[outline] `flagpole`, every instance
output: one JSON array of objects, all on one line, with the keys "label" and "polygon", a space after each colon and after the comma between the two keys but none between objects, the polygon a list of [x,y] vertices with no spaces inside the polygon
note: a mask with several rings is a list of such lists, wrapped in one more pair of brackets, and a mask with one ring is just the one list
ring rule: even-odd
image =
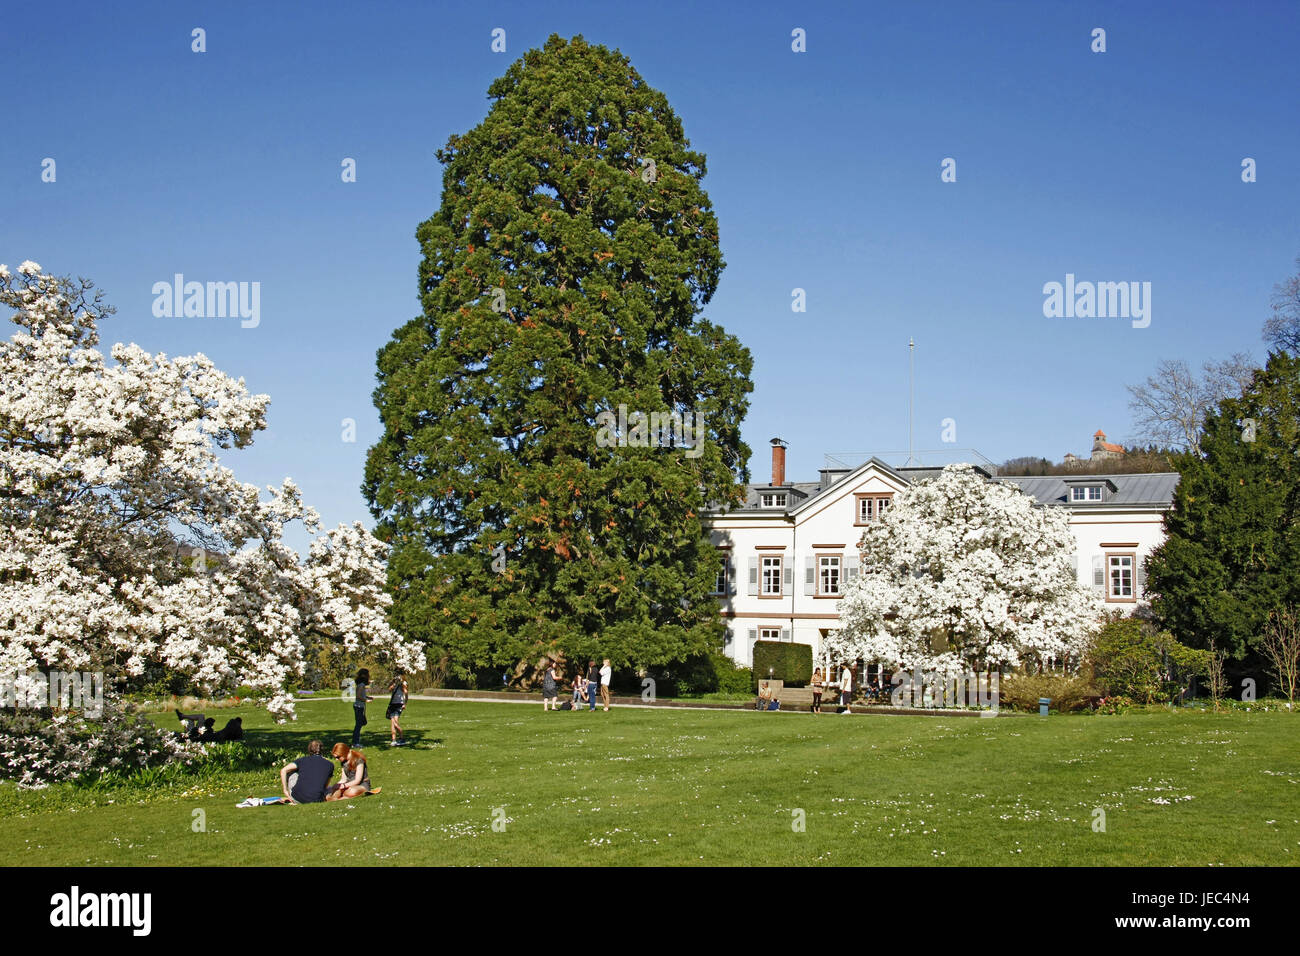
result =
[{"label": "flagpole", "polygon": [[914,349],[915,345],[913,339],[909,336],[909,452],[907,464],[912,466],[914,447],[913,433],[914,415]]}]

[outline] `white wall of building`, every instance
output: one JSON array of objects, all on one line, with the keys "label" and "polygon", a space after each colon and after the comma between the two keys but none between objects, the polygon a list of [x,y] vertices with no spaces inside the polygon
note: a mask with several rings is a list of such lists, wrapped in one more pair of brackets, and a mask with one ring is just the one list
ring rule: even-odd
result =
[{"label": "white wall of building", "polygon": [[[839,596],[821,596],[815,580],[811,590],[806,583],[811,561],[815,579],[820,579],[819,559],[827,555],[840,557],[841,590],[856,573],[858,558],[857,546],[864,528],[856,523],[859,494],[900,493],[907,483],[870,465],[849,475],[792,514],[780,511],[747,509],[712,517],[709,528],[714,545],[729,553],[729,593],[719,598],[720,609],[728,626],[727,653],[741,665],[751,666],[753,640],[769,629],[768,637],[805,643],[813,648],[814,661],[819,661],[823,632],[837,627]],[[1162,509],[1080,509],[1071,512],[1070,525],[1077,543],[1077,570],[1079,582],[1092,586],[1099,568],[1105,581],[1109,579],[1111,557],[1119,568],[1132,567],[1133,600],[1107,602],[1128,612],[1142,597],[1142,562],[1163,539]],[[762,587],[762,558],[780,556],[782,563],[782,591],[778,597],[750,593],[751,568],[756,560]]]}]

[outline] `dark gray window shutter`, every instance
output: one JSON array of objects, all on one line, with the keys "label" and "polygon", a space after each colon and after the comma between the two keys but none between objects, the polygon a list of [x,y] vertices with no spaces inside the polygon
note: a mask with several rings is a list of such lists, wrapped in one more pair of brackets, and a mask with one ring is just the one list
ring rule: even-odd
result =
[{"label": "dark gray window shutter", "polygon": [[789,560],[783,561],[783,594],[788,593],[792,593],[793,589],[794,575],[794,569]]},{"label": "dark gray window shutter", "polygon": [[724,557],[724,566],[726,577],[726,593],[731,596],[736,594],[735,566],[734,561],[730,556]]},{"label": "dark gray window shutter", "polygon": [[1093,586],[1096,591],[1104,596],[1106,588],[1106,581],[1105,560],[1104,555],[1098,554],[1093,556],[1092,560],[1093,572]]},{"label": "dark gray window shutter", "polygon": [[789,642],[791,638],[790,628],[782,628],[780,633],[781,635],[780,639],[784,642]]},{"label": "dark gray window shutter", "polygon": [[756,628],[750,628],[748,631],[748,639],[752,652],[752,647],[758,638],[758,632]]},{"label": "dark gray window shutter", "polygon": [[852,554],[846,557],[844,573],[846,586],[855,580],[859,572],[860,566],[860,560],[857,554]]},{"label": "dark gray window shutter", "polygon": [[804,591],[805,595],[812,595],[816,593],[816,566],[814,557],[805,557],[805,572]]},{"label": "dark gray window shutter", "polygon": [[748,560],[749,573],[748,588],[748,594],[752,596],[759,594],[759,559],[751,556]]},{"label": "dark gray window shutter", "polygon": [[1144,596],[1146,584],[1146,576],[1145,559],[1141,559],[1135,556],[1135,562],[1137,565],[1136,581],[1139,594],[1134,596]]}]

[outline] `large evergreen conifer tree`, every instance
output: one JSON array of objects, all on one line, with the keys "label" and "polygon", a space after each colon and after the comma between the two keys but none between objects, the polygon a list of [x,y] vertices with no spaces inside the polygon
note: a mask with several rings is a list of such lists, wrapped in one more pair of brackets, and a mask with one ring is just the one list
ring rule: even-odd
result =
[{"label": "large evergreen conifer tree", "polygon": [[[377,534],[395,546],[390,565],[396,627],[440,647],[453,675],[534,662],[545,652],[610,656],[617,665],[666,663],[717,645],[722,631],[713,591],[720,560],[698,521],[706,505],[737,501],[750,453],[738,436],[750,388],[751,357],[735,338],[702,317],[723,269],[715,214],[701,185],[706,158],[693,150],[665,97],[646,83],[619,52],[552,35],[543,49],[529,51],[489,87],[492,106],[484,121],[464,135],[453,135],[438,156],[445,167],[441,207],[416,232],[424,253],[418,276],[424,314],[399,328],[379,354],[376,399],[385,433],[368,455],[364,492],[379,523]],[[691,448],[677,435],[669,447],[602,447],[597,416],[622,404],[631,412],[676,412],[705,428]]]},{"label": "large evergreen conifer tree", "polygon": [[1200,455],[1183,455],[1176,461],[1181,475],[1172,510],[1165,519],[1166,541],[1149,557],[1147,587],[1156,594],[1152,607],[1162,624],[1191,647],[1207,648],[1211,639],[1232,659],[1251,661],[1269,611],[1281,606],[1300,603],[1300,358],[1275,352],[1239,397],[1226,399],[1205,419]]}]

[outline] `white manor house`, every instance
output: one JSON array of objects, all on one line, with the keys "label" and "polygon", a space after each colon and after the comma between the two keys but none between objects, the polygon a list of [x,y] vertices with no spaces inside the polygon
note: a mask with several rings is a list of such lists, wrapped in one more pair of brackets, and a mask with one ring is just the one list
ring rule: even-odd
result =
[{"label": "white manor house", "polygon": [[[893,496],[915,482],[939,475],[939,467],[892,467],[874,456],[854,468],[829,456],[817,482],[786,482],[785,473],[786,442],[773,438],[771,482],[749,485],[744,507],[703,515],[714,545],[725,552],[725,570],[718,579],[716,591],[728,630],[726,652],[739,663],[749,667],[755,640],[793,641],[812,645],[814,661],[820,662],[824,637],[839,624],[838,601],[859,570],[858,545],[864,528],[890,506]],[[1162,518],[1171,506],[1179,475],[1172,473],[1021,477],[997,477],[988,465],[975,470],[989,480],[1014,484],[1044,506],[1067,509],[1076,544],[1075,564],[1080,581],[1095,588],[1108,604],[1127,609],[1144,599],[1144,559],[1163,539]]]}]

